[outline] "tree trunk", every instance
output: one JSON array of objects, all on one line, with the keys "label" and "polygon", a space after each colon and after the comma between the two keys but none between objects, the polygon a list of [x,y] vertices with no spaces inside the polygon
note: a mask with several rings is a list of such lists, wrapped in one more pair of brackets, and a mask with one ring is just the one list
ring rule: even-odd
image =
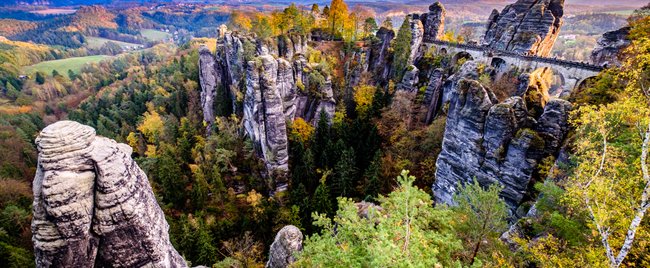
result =
[{"label": "tree trunk", "polygon": [[479,239],[476,244],[475,248],[473,252],[472,257],[470,262],[470,266],[473,265],[474,262],[480,247],[481,239]]}]

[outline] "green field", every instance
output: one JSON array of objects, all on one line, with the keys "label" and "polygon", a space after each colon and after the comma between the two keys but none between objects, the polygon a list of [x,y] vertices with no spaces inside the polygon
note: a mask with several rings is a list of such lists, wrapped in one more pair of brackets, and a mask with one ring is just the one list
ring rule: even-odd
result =
[{"label": "green field", "polygon": [[170,38],[172,35],[166,32],[150,29],[142,29],[140,32],[142,36],[152,41],[162,41],[162,40]]},{"label": "green field", "polygon": [[611,14],[619,15],[630,16],[635,11],[633,10],[619,10],[617,11],[612,11],[606,12],[604,13]]},{"label": "green field", "polygon": [[124,48],[125,47],[136,47],[141,46],[143,45],[138,44],[123,42],[104,38],[96,37],[86,37],[87,47],[95,49],[100,48],[105,44],[110,41],[116,43]]},{"label": "green field", "polygon": [[102,55],[94,55],[96,56],[77,57],[58,60],[47,61],[43,62],[30,66],[25,67],[23,70],[25,74],[30,74],[34,73],[38,71],[42,72],[48,75],[51,75],[52,71],[56,70],[63,75],[67,75],[68,70],[71,70],[76,73],[79,73],[82,67],[87,63],[92,63],[99,62],[103,60],[108,58],[112,58],[112,56]]}]

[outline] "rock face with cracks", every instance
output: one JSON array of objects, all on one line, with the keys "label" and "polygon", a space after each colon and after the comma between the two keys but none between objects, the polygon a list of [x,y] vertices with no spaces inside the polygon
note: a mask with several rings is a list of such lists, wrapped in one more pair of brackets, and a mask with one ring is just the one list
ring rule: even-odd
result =
[{"label": "rock face with cracks", "polygon": [[490,16],[488,21],[486,33],[484,37],[483,44],[493,49],[513,51],[524,55],[549,56],[555,41],[559,34],[560,28],[563,23],[564,4],[564,0],[518,0],[518,1],[505,7],[501,12],[494,10]]},{"label": "rock face with cracks", "polygon": [[303,55],[307,50],[307,37],[298,35],[280,36],[274,42],[270,43],[247,36],[242,36],[228,32],[217,41],[216,54],[212,54],[206,46],[199,49],[199,65],[201,88],[201,101],[204,117],[209,131],[216,115],[214,109],[215,103],[232,103],[232,112],[243,117],[244,133],[254,141],[257,153],[265,162],[268,173],[281,181],[274,181],[278,191],[283,189],[287,186],[283,180],[288,170],[288,149],[286,121],[292,121],[297,116],[316,124],[322,109],[329,117],[333,118],[336,103],[334,99],[331,83],[329,76],[317,89],[317,94],[309,94],[304,89],[309,86],[309,72],[313,71]]},{"label": "rock face with cracks", "polygon": [[[288,171],[288,143],[284,110],[283,97],[281,93],[282,87],[291,86],[289,81],[279,81],[278,78],[285,78],[286,69],[278,73],[279,62],[268,54],[259,57],[260,63],[249,62],[246,72],[246,89],[244,103],[244,113],[243,122],[246,131],[256,145],[259,145],[268,170],[272,172],[279,172],[284,173]],[[287,68],[287,63],[280,61],[283,69]]]},{"label": "rock face with cracks", "polygon": [[391,29],[382,27],[376,32],[377,41],[373,42],[371,46],[371,50],[369,62],[369,70],[374,73],[377,80],[387,81],[388,77],[390,73],[390,65],[391,56],[389,51],[391,42],[396,36],[395,32]]},{"label": "rock face with cracks", "polygon": [[[461,77],[451,95],[446,127],[441,151],[436,164],[436,180],[432,188],[436,201],[453,205],[453,196],[460,190],[458,186],[470,183],[475,179],[483,186],[497,183],[503,187],[501,195],[513,212],[524,198],[538,163],[547,156],[556,154],[568,129],[568,118],[572,105],[565,100],[554,99],[541,103],[529,102],[518,96],[511,97],[502,102],[498,101],[493,93],[475,80]],[[527,105],[541,105],[541,114],[535,115]]]},{"label": "rock face with cracks", "polygon": [[34,195],[32,228],[36,266],[41,267],[186,267],[186,263],[170,243],[168,232],[169,227],[157,202],[145,174],[130,157],[132,150],[129,146],[100,136],[96,136],[93,128],[71,121],[61,121],[44,128],[36,140],[39,156],[37,170],[33,186]]},{"label": "rock face with cracks", "polygon": [[429,12],[420,15],[420,19],[423,25],[424,31],[423,42],[431,42],[436,40],[440,38],[444,33],[444,27],[445,21],[446,11],[444,7],[439,1],[429,6]]},{"label": "rock face with cracks", "polygon": [[200,73],[199,78],[202,89],[201,92],[201,105],[204,112],[203,115],[203,120],[209,124],[213,123],[215,118],[213,110],[213,107],[216,95],[217,86],[221,84],[221,68],[215,61],[215,57],[207,47],[203,46],[199,49],[199,59]]},{"label": "rock face with cracks", "polygon": [[620,52],[625,48],[631,44],[628,36],[630,29],[628,26],[623,28],[605,33],[598,41],[597,45],[592,52],[590,58],[593,64],[604,66],[620,66],[621,63],[619,57]]}]

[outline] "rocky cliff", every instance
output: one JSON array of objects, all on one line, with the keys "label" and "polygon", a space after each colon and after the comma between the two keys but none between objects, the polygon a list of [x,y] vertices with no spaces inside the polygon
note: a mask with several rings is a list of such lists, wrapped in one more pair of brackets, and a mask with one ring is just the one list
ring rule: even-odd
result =
[{"label": "rocky cliff", "polygon": [[423,103],[427,109],[427,113],[425,119],[425,124],[430,124],[435,117],[437,116],[438,112],[442,105],[443,89],[444,74],[444,70],[440,68],[436,68],[429,77],[429,82],[425,90],[424,102]]},{"label": "rocky cliff", "polygon": [[34,198],[32,228],[36,266],[41,267],[186,267],[186,263],[170,243],[168,232],[169,227],[153,193],[146,175],[131,158],[132,149],[128,146],[103,137],[96,136],[93,128],[70,121],[61,121],[44,128],[36,140],[39,153],[37,170],[33,185]]},{"label": "rocky cliff", "polygon": [[[251,40],[243,39],[230,33],[224,33],[223,37],[218,40],[216,50],[216,54],[214,54],[205,46],[201,47],[199,51],[199,74],[201,90],[201,102],[203,110],[204,120],[208,125],[208,131],[215,118],[215,112],[214,107],[215,101],[231,104],[228,110],[235,113],[238,109],[237,105],[238,101],[237,97],[240,93],[239,85],[243,82],[244,64],[244,47],[243,42],[247,42],[251,45]],[[227,100],[220,100],[216,98],[227,98]]]},{"label": "rocky cliff", "polygon": [[407,18],[404,23],[409,23],[411,32],[410,49],[410,54],[407,61],[407,65],[413,65],[417,59],[421,56],[421,52],[420,48],[422,44],[424,34],[424,28],[422,23],[419,19],[419,14],[414,14]]},{"label": "rocky cliff", "polygon": [[548,56],[550,53],[559,33],[561,25],[563,24],[564,0],[519,0],[515,3],[507,6],[500,12],[494,10],[489,18],[483,44],[492,48],[502,50],[508,50],[527,55]]},{"label": "rocky cliff", "polygon": [[[568,115],[572,105],[568,102],[560,99],[553,99],[543,102],[537,101],[529,95],[537,96],[548,87],[539,87],[535,77],[530,77],[530,85],[523,97],[513,96],[502,102],[498,101],[492,92],[473,79],[472,73],[468,72],[456,80],[456,86],[451,86],[452,91],[449,98],[449,108],[442,149],[437,161],[436,180],[432,188],[437,202],[453,204],[453,196],[459,191],[458,186],[468,183],[475,179],[482,185],[497,183],[504,187],[501,196],[512,209],[517,208],[526,193],[538,163],[544,158],[557,153],[568,128]],[[462,69],[471,70],[472,63],[468,61]],[[541,114],[535,114],[538,105],[541,109]]]},{"label": "rocky cliff", "polygon": [[[204,117],[209,130],[215,116],[215,102],[232,103],[232,112],[243,117],[244,132],[253,140],[260,157],[265,161],[268,172],[274,179],[278,191],[287,187],[284,180],[288,167],[288,146],[286,121],[292,121],[296,117],[301,117],[314,124],[320,119],[320,111],[325,111],[329,118],[333,118],[336,104],[330,77],[324,77],[321,84],[310,84],[310,73],[316,72],[304,57],[307,50],[307,37],[297,35],[279,36],[273,41],[256,40],[248,36],[241,36],[227,32],[218,41],[215,56],[206,47],[199,50],[199,62],[201,89],[201,101]],[[312,88],[311,92],[305,88]]]},{"label": "rocky cliff", "polygon": [[396,34],[392,29],[381,27],[376,34],[376,40],[371,45],[371,52],[369,58],[369,70],[374,74],[375,78],[381,81],[387,81],[388,77],[390,73],[390,69],[392,57],[389,52],[390,46],[391,41],[395,38]]},{"label": "rocky cliff", "polygon": [[[292,80],[282,80],[287,78],[285,73],[290,66],[285,60],[277,60],[269,54],[260,55],[258,62],[249,62],[246,71],[246,88],[244,102],[244,112],[243,121],[246,132],[260,149],[261,153],[269,171],[284,173],[288,172],[288,147],[286,123],[283,100],[281,93],[282,87],[293,87]],[[282,68],[277,67],[282,64]]]},{"label": "rocky cliff", "polygon": [[199,50],[199,66],[201,66],[199,75],[201,88],[202,88],[200,96],[203,113],[203,120],[208,123],[208,131],[211,130],[209,126],[213,124],[215,118],[213,109],[214,105],[214,99],[217,95],[216,92],[218,87],[223,91],[222,75],[221,65],[216,63],[216,59],[209,49],[203,45]]},{"label": "rocky cliff", "polygon": [[604,66],[620,66],[621,63],[619,58],[620,52],[630,44],[628,36],[630,29],[628,26],[623,28],[605,33],[598,41],[597,45],[592,52],[590,58],[593,64]]}]

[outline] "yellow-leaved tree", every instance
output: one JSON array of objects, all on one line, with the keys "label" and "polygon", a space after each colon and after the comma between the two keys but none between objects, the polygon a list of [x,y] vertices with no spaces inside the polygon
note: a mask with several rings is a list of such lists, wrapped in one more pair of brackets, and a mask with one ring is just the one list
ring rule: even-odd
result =
[{"label": "yellow-leaved tree", "polygon": [[328,25],[330,29],[330,33],[333,35],[341,34],[345,29],[348,19],[349,13],[347,4],[342,0],[332,0],[330,6],[328,20]]},{"label": "yellow-leaved tree", "polygon": [[[650,237],[650,231],[647,223],[643,224],[645,214],[650,207],[650,172],[648,168],[648,152],[650,144],[650,45],[650,19],[650,6],[637,12],[630,21],[632,28],[630,35],[632,42],[625,52],[626,59],[620,69],[614,70],[615,75],[614,82],[621,87],[609,90],[620,92],[615,96],[616,101],[606,104],[582,106],[574,112],[575,118],[573,123],[576,128],[576,151],[577,167],[567,186],[567,202],[577,209],[584,209],[591,220],[589,225],[596,235],[593,240],[599,241],[609,267],[648,265],[647,252],[650,247],[647,242]],[[628,255],[635,255],[627,264],[626,259]]]},{"label": "yellow-leaved tree", "polygon": [[158,139],[159,135],[164,127],[164,122],[162,118],[159,113],[155,109],[152,103],[147,103],[148,111],[144,113],[142,122],[138,125],[137,129],[144,135],[149,143],[155,143]]}]

